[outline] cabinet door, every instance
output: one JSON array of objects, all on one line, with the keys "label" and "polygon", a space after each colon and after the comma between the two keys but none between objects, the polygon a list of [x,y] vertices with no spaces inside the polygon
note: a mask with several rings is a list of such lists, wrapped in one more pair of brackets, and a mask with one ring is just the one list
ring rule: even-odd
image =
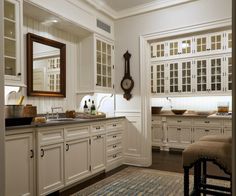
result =
[{"label": "cabinet door", "polygon": [[43,146],[39,147],[38,152],[38,187],[39,195],[45,195],[60,189],[64,187],[64,172],[63,155],[63,151],[64,143],[57,143],[59,144],[55,144]]},{"label": "cabinet door", "polygon": [[196,91],[199,92],[207,92],[208,90],[208,76],[207,71],[208,73],[207,64],[207,59],[197,59],[196,62],[196,88],[197,86]]},{"label": "cabinet door", "polygon": [[152,143],[155,147],[155,144],[162,143],[164,138],[164,133],[162,127],[162,125],[153,124],[152,127]]},{"label": "cabinet door", "polygon": [[189,93],[193,92],[193,87],[192,74],[193,76],[192,69],[193,71],[192,64],[192,60],[187,60],[189,61],[182,61],[179,63],[180,67],[180,71],[179,76],[180,74],[179,81],[180,87],[179,85],[180,92],[185,93]]},{"label": "cabinet door", "polygon": [[152,65],[151,66],[151,93],[156,93],[156,79],[154,79],[154,75],[156,75],[156,68],[155,70],[156,66]]},{"label": "cabinet door", "polygon": [[156,78],[155,76],[156,80],[155,82],[156,84],[156,93],[161,94],[162,92],[162,94],[166,92],[166,81],[165,76],[166,78],[165,73],[165,64],[163,63],[161,64],[156,65]]},{"label": "cabinet door", "polygon": [[97,136],[93,136],[91,140],[91,164],[92,172],[95,173],[97,172],[105,169],[105,135],[95,135]]},{"label": "cabinet door", "polygon": [[209,47],[208,50],[210,50],[212,52],[221,51],[223,50],[224,42],[223,36],[223,32],[216,32],[218,33],[214,33],[208,34],[209,43]]},{"label": "cabinet door", "polygon": [[169,126],[168,125],[167,132],[167,139],[168,143],[177,144],[179,143],[179,127]]},{"label": "cabinet door", "polygon": [[65,181],[66,185],[70,184],[79,180],[89,175],[90,173],[90,151],[89,138],[83,138],[85,139],[80,139],[66,142],[65,151]]},{"label": "cabinet door", "polygon": [[221,130],[223,129],[220,128],[194,128],[193,133],[193,142],[197,141],[202,137],[208,135],[219,135],[221,134]]},{"label": "cabinet door", "polygon": [[209,76],[210,81],[209,90],[211,92],[219,92],[223,90],[223,58],[221,57],[216,57],[212,58],[209,58]]},{"label": "cabinet door", "polygon": [[192,132],[191,128],[187,127],[182,127],[180,128],[179,129],[179,133],[180,133],[179,135],[180,139],[180,143],[183,144],[191,144],[192,140]]},{"label": "cabinet door", "polygon": [[194,53],[200,54],[202,53],[206,53],[207,50],[209,46],[208,41],[207,35],[199,35],[201,36],[197,36],[194,38],[195,42],[195,46]]},{"label": "cabinet door", "polygon": [[172,62],[170,63],[169,64],[169,74],[170,72],[169,79],[169,92],[172,93],[178,93],[179,91],[179,66],[178,62]]},{"label": "cabinet door", "polygon": [[232,63],[232,56],[230,55],[231,56],[227,56],[223,59],[225,59],[224,64],[225,62],[225,71],[224,75],[225,79],[224,91],[228,91],[231,92],[232,90],[232,68],[233,70]]},{"label": "cabinet door", "polygon": [[113,88],[113,64],[113,46],[112,44],[105,41],[99,40],[101,39],[96,39],[96,85],[97,87],[101,87],[111,89]]},{"label": "cabinet door", "polygon": [[33,136],[30,132],[29,134],[24,134],[12,135],[6,136],[5,151],[5,157],[6,185],[6,195],[12,196],[17,195],[31,195],[31,196],[35,195],[34,192],[34,174],[33,141]]},{"label": "cabinet door", "polygon": [[225,127],[223,131],[223,134],[229,136],[233,137],[232,136],[232,128],[230,127]]},{"label": "cabinet door", "polygon": [[179,41],[177,40],[173,40],[169,41],[168,47],[169,45],[168,50],[169,48],[168,52],[168,56],[171,57],[178,55],[180,51],[179,50]]},{"label": "cabinet door", "polygon": [[22,45],[21,40],[23,39],[21,31],[22,13],[22,2],[18,0],[4,0],[4,43],[5,41],[4,48],[5,72],[6,78],[6,83],[9,84],[14,84],[19,85],[19,80],[20,82],[23,77],[22,78],[21,67],[22,62],[21,64],[22,49]]},{"label": "cabinet door", "polygon": [[188,55],[192,53],[193,53],[193,39],[192,37],[188,37],[186,38],[180,39],[179,42],[179,53],[182,55],[180,56]]},{"label": "cabinet door", "polygon": [[225,34],[225,48],[227,52],[231,52],[232,50],[232,31],[230,30],[228,31],[226,31]]}]

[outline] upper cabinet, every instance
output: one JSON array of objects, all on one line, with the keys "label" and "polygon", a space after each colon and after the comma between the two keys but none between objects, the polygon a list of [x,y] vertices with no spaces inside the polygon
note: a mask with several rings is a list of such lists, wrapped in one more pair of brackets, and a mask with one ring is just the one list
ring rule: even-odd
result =
[{"label": "upper cabinet", "polygon": [[232,47],[232,31],[228,30],[224,31],[211,33],[171,40],[152,43],[150,44],[151,58],[151,92],[153,95],[158,94],[156,95],[171,96],[169,95],[179,96],[196,94],[220,94],[231,93],[232,87],[232,59],[231,55]]},{"label": "upper cabinet", "polygon": [[97,92],[112,93],[114,89],[114,83],[113,85],[114,79],[114,45],[112,41],[97,35],[93,34],[88,37],[84,38],[80,43],[80,64],[78,70],[78,93],[93,93]]},{"label": "upper cabinet", "polygon": [[22,61],[23,55],[23,46],[22,39],[23,41],[22,26],[22,1],[18,0],[4,0],[4,50],[5,72],[5,85],[10,85],[23,86],[23,65]]}]

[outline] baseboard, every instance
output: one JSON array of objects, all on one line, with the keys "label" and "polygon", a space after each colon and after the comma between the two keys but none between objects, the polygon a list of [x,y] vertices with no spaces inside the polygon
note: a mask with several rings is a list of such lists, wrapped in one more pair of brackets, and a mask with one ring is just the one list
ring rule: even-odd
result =
[{"label": "baseboard", "polygon": [[131,156],[124,156],[124,164],[129,165],[137,166],[142,167],[147,167],[151,166],[151,162],[148,158],[144,157],[136,156],[137,157]]}]

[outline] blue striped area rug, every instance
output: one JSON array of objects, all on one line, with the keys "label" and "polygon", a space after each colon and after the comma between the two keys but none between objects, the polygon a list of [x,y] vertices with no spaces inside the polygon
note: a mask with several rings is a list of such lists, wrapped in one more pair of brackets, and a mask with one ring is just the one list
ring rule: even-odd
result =
[{"label": "blue striped area rug", "polygon": [[[72,195],[75,196],[100,196],[104,195],[109,196],[183,196],[183,174],[162,171],[151,169],[142,168],[134,167],[127,167],[119,172],[90,186]],[[192,190],[193,179],[191,175],[190,180],[190,190]]]}]

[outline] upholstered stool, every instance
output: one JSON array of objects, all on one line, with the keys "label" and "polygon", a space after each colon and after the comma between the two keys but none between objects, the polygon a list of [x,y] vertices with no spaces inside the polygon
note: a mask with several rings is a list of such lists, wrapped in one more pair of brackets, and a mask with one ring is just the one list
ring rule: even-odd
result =
[{"label": "upholstered stool", "polygon": [[[193,190],[191,194],[192,195],[200,196],[201,193],[205,194],[218,195],[232,195],[232,185],[230,182],[230,188],[216,185],[207,184],[207,179],[211,178],[213,179],[226,180],[232,182],[231,178],[232,168],[232,154],[231,156],[232,148],[232,144],[228,142],[224,142],[218,141],[219,142],[211,141],[199,141],[192,144],[187,148],[183,151],[183,156],[184,178],[184,195],[187,196],[189,195],[189,169],[194,166],[194,186]],[[206,169],[206,162],[208,162],[210,161],[219,166],[225,173],[229,175],[229,177],[224,177],[218,176],[208,175]]]},{"label": "upholstered stool", "polygon": [[208,136],[204,136],[199,139],[199,141],[207,141],[222,142],[231,143],[232,145],[232,136],[218,135],[206,135]]}]

